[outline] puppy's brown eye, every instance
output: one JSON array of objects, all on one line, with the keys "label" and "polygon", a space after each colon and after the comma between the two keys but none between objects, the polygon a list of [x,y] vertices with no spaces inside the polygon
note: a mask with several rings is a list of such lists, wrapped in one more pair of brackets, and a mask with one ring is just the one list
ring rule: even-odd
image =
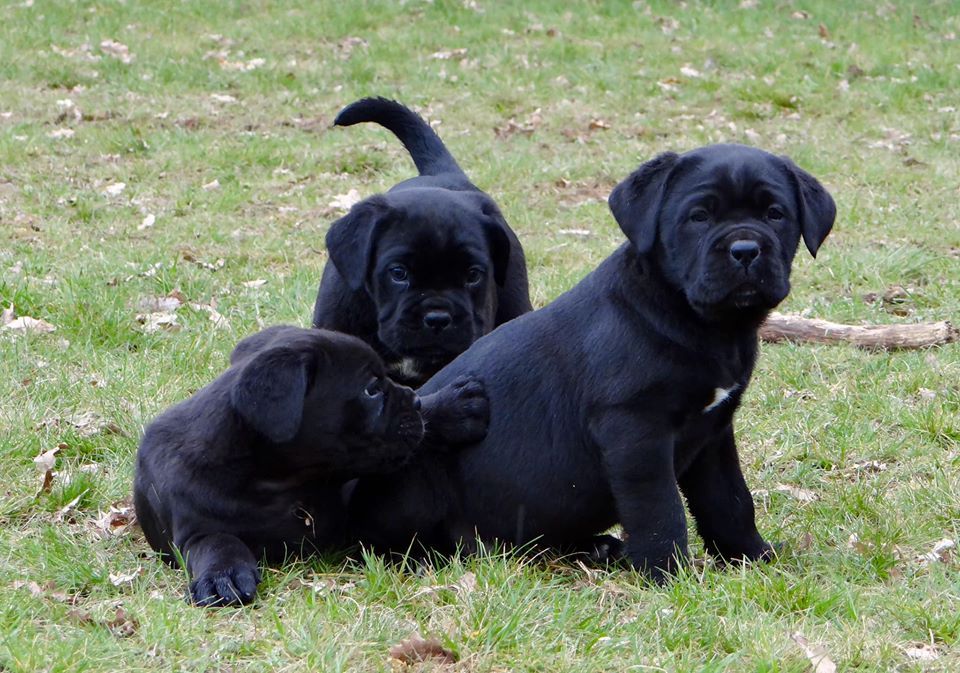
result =
[{"label": "puppy's brown eye", "polygon": [[711,218],[709,211],[702,207],[698,207],[693,209],[690,213],[689,219],[693,222],[698,223],[703,223],[708,222]]},{"label": "puppy's brown eye", "polygon": [[476,286],[483,280],[484,274],[483,268],[475,267],[471,267],[467,274],[466,280],[466,284],[470,286]]},{"label": "puppy's brown eye", "polygon": [[784,219],[785,215],[783,211],[780,207],[776,206],[770,206],[767,211],[766,215],[766,219],[770,221],[779,221]]},{"label": "puppy's brown eye", "polygon": [[391,279],[395,282],[401,283],[407,281],[409,277],[409,273],[406,267],[400,264],[389,267],[388,272]]}]

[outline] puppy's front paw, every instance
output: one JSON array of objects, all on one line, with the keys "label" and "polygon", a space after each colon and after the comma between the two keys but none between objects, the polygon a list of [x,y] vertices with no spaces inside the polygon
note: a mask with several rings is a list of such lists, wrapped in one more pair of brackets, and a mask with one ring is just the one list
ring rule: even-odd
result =
[{"label": "puppy's front paw", "polygon": [[202,607],[221,607],[238,605],[250,603],[256,595],[256,590],[261,578],[258,568],[243,564],[235,566],[209,570],[192,581],[190,585],[190,598],[193,603]]},{"label": "puppy's front paw", "polygon": [[489,404],[484,385],[479,379],[467,377],[460,377],[450,384],[449,389],[451,396],[449,425],[446,438],[449,442],[466,444],[479,442],[485,438],[489,425]]}]

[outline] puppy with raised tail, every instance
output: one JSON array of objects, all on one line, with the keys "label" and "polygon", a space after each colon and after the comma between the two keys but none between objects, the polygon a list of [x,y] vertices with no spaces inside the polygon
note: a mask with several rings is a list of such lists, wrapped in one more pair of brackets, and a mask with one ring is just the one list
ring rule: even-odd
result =
[{"label": "puppy with raised tail", "polygon": [[330,258],[324,270],[314,309],[313,326],[345,332],[362,338],[382,356],[393,379],[417,387],[492,328],[531,310],[524,254],[516,235],[508,226],[495,202],[472,184],[432,128],[414,112],[396,102],[381,98],[365,98],[345,107],[333,122],[338,127],[373,121],[394,133],[411,155],[420,175],[402,182],[384,194],[373,196],[355,205],[348,214],[333,223],[325,239]]},{"label": "puppy with raised tail", "polygon": [[773,550],[756,529],[753,502],[739,463],[733,428],[734,413],[749,383],[757,354],[757,331],[765,316],[787,296],[792,261],[800,239],[814,255],[832,228],[836,213],[833,200],[816,179],[785,158],[744,146],[716,144],[683,154],[666,153],[644,164],[614,189],[608,203],[628,241],[578,284],[548,306],[509,322],[481,339],[421,388],[421,394],[433,393],[468,371],[483,380],[489,398],[491,421],[485,440],[456,452],[420,458],[395,479],[361,478],[350,509],[360,537],[380,548],[405,549],[412,537],[443,550],[480,538],[589,548],[591,537],[620,521],[626,533],[625,550],[633,566],[662,581],[688,554],[683,496],[709,552],[725,559],[767,559]]},{"label": "puppy with raised tail", "polygon": [[231,368],[187,400],[165,411],[147,427],[138,450],[134,488],[135,509],[149,544],[169,562],[184,562],[191,578],[190,597],[197,605],[214,606],[247,603],[253,599],[260,579],[258,560],[277,562],[289,556],[344,545],[346,519],[341,486],[356,476],[394,472],[415,453],[441,437],[444,445],[479,439],[485,430],[487,409],[481,385],[467,380],[421,400],[411,389],[390,382],[380,358],[360,339],[329,331],[278,325],[241,340],[231,357]]}]

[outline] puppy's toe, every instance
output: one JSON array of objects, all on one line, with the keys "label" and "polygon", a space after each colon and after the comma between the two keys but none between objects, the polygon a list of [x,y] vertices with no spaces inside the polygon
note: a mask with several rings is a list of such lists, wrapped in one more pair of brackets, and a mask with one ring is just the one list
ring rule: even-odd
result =
[{"label": "puppy's toe", "polygon": [[600,535],[594,537],[589,551],[589,559],[592,563],[600,565],[612,564],[620,562],[625,558],[625,546],[623,541],[613,536],[604,534]]},{"label": "puppy's toe", "polygon": [[480,379],[475,378],[468,376],[461,376],[454,380],[452,387],[456,392],[460,399],[480,397],[486,398],[486,393],[484,385]]},{"label": "puppy's toe", "polygon": [[255,596],[260,577],[258,569],[242,566],[214,571],[199,577],[190,584],[191,601],[195,604],[202,607],[222,607],[246,604],[252,601]]}]

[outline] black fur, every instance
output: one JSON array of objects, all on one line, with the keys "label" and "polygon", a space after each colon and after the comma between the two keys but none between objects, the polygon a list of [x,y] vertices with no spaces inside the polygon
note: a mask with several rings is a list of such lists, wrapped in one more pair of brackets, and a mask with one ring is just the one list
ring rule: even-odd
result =
[{"label": "black fur", "polygon": [[389,483],[375,477],[361,478],[349,508],[357,535],[378,548],[405,549],[414,535],[422,544],[446,551],[476,538],[583,548],[593,536],[620,521],[626,530],[626,552],[634,566],[660,581],[688,554],[682,492],[709,551],[725,559],[766,559],[772,550],[755,528],[753,502],[741,471],[734,441],[733,416],[752,373],[757,352],[757,328],[769,311],[787,296],[791,263],[801,235],[813,254],[833,226],[834,202],[818,182],[786,160],[746,146],[718,145],[680,155],[665,154],[644,165],[614,189],[609,204],[629,240],[580,283],[545,308],[516,319],[485,336],[419,390],[429,394],[468,372],[484,381],[490,402],[491,424],[484,441],[451,454],[423,456]]},{"label": "black fur", "polygon": [[230,369],[189,399],[167,410],[147,427],[138,451],[134,495],[137,514],[149,544],[171,562],[183,557],[191,579],[190,596],[198,605],[225,605],[252,601],[260,578],[257,560],[279,561],[287,555],[344,545],[345,512],[340,489],[353,477],[393,472],[412,456],[429,428],[424,444],[433,446],[439,438],[445,445],[477,440],[486,430],[487,408],[481,385],[464,379],[439,394],[422,397],[422,404],[411,389],[391,383],[379,358],[367,344],[351,336],[322,330],[277,326],[243,339],[232,354]]},{"label": "black fur", "polygon": [[417,386],[491,329],[531,309],[523,249],[492,199],[472,184],[430,126],[419,116],[399,103],[381,98],[369,98],[355,102],[340,112],[334,123],[341,126],[374,121],[394,133],[410,153],[421,175],[396,184],[389,192],[363,200],[332,225],[325,240],[331,258],[324,270],[312,318],[314,326],[350,333],[364,339],[383,357],[394,379]]}]

